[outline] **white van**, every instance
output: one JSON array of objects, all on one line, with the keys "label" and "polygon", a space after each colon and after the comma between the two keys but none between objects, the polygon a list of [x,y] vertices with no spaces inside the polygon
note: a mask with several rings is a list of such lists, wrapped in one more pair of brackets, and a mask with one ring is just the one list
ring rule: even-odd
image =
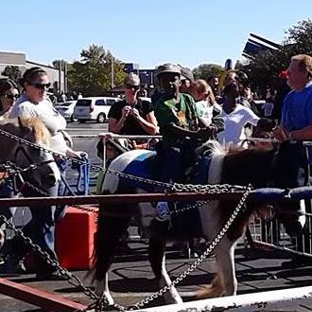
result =
[{"label": "white van", "polygon": [[108,117],[107,117],[111,106],[119,100],[118,98],[110,97],[84,97],[86,98],[79,99],[76,104],[74,110],[74,119],[78,119],[80,123],[89,120],[95,120],[100,123],[102,123],[106,121]]}]

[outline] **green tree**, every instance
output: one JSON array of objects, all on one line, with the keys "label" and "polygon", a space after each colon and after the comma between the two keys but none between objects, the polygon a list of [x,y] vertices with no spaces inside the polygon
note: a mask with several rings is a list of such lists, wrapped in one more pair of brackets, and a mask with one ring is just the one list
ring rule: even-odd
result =
[{"label": "green tree", "polygon": [[274,85],[280,72],[288,67],[291,57],[297,54],[307,54],[312,55],[312,20],[307,20],[305,21],[301,21],[296,25],[291,27],[286,33],[285,39],[282,43],[280,49],[274,50],[268,50],[260,52],[244,64],[240,64],[242,70],[244,70],[249,77],[253,88],[256,89],[264,90],[267,85]]},{"label": "green tree", "polygon": [[64,68],[68,63],[64,60],[54,60],[52,63],[53,67],[56,67],[54,68],[64,70]]},{"label": "green tree", "polygon": [[81,53],[81,61],[75,62],[72,65],[71,70],[67,71],[70,78],[71,87],[85,95],[102,95],[112,88],[112,86],[121,84],[123,82],[125,75],[121,62],[114,57],[109,51],[104,50],[103,46],[91,45],[88,49],[84,49]]},{"label": "green tree", "polygon": [[[102,95],[111,89],[112,85],[119,85],[123,82],[125,75],[121,62],[114,57],[110,52],[105,50],[102,46],[94,45],[90,45],[87,49],[83,49],[80,55],[81,59],[80,61],[76,61],[72,64],[67,64],[67,74],[68,90],[71,91],[81,92],[85,96],[95,96]],[[55,60],[53,63],[54,67],[62,66],[62,62],[66,62],[63,60]]]},{"label": "green tree", "polygon": [[4,70],[1,74],[4,76],[8,77],[13,80],[16,81],[21,77],[21,71],[18,66],[6,66]]},{"label": "green tree", "polygon": [[222,66],[215,64],[203,64],[193,69],[193,72],[195,79],[203,79],[207,80],[209,76],[215,75],[219,76],[224,72],[224,68]]}]

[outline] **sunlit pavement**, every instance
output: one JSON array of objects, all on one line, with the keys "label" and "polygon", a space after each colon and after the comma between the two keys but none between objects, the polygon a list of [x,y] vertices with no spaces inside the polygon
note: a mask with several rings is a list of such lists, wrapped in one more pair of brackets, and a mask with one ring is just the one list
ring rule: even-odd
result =
[{"label": "sunlit pavement", "polygon": [[[236,255],[236,271],[239,284],[238,293],[244,294],[312,285],[312,266],[296,268],[282,269],[281,263],[290,259],[280,252],[253,251],[244,249],[242,245],[238,249]],[[150,295],[159,289],[153,279],[153,275],[150,268],[149,264],[146,260],[146,249],[147,245],[143,242],[134,242],[129,244],[130,249],[124,257],[118,256],[110,272],[110,288],[116,301],[122,305],[129,306]],[[29,286],[36,287],[43,290],[52,291],[69,299],[86,304],[91,303],[88,299],[81,291],[76,289],[65,281],[53,281],[39,282],[34,280],[34,275],[30,274],[11,277],[12,280],[24,283]],[[213,257],[204,261],[200,268],[189,275],[178,287],[179,292],[181,293],[185,301],[194,300],[194,292],[210,282],[215,272],[214,259]],[[178,251],[173,251],[168,248],[168,254],[167,269],[173,279],[179,276],[195,259],[180,259]],[[1,311],[33,311],[34,307],[6,297],[0,296]],[[306,307],[312,307],[312,300],[302,300],[303,306],[299,307],[296,303],[287,303],[288,311],[312,311],[304,308]],[[90,278],[86,276],[86,271],[73,272],[78,275],[83,281],[86,286],[90,286]],[[151,306],[165,304],[161,298],[154,301]],[[273,311],[267,305],[267,310],[264,308],[260,311]]]}]

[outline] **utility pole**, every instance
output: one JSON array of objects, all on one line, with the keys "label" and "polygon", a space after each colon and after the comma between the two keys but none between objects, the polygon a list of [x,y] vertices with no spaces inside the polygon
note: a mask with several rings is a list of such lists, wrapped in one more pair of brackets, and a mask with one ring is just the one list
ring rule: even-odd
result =
[{"label": "utility pole", "polygon": [[61,62],[60,59],[58,63],[59,70],[59,74],[58,85],[58,89],[60,95],[62,91],[62,71]]},{"label": "utility pole", "polygon": [[153,79],[154,71],[151,70],[150,73],[150,85],[153,85]]},{"label": "utility pole", "polygon": [[114,59],[112,54],[111,57],[111,89],[113,89],[115,85],[114,84]]},{"label": "utility pole", "polygon": [[64,92],[66,93],[68,92],[68,88],[67,79],[68,78],[67,75],[67,62],[64,62]]}]

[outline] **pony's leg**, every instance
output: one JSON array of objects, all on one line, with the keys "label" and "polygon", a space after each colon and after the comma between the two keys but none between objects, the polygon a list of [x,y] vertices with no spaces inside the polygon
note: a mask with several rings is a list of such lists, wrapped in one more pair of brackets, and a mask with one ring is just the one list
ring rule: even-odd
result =
[{"label": "pony's leg", "polygon": [[235,249],[235,242],[231,241],[226,237],[224,237],[222,242],[221,242],[219,247],[216,251],[216,258],[218,269],[218,274],[220,278],[223,291],[223,295],[227,296],[231,296],[236,295],[237,289],[237,281],[236,277],[234,257],[235,257],[234,253]]},{"label": "pony's leg", "polygon": [[[106,210],[101,213],[101,209],[100,211],[98,222],[98,229],[96,234],[95,253],[96,257],[94,282],[95,288],[95,293],[100,296],[105,295],[109,302],[109,304],[113,304],[114,302],[109,290],[108,283],[108,275],[107,273],[111,265],[116,248],[119,244],[119,241],[122,235],[127,228],[129,223],[130,217],[122,216],[124,217],[113,217],[105,214]],[[117,213],[118,209],[114,209],[114,212]]]},{"label": "pony's leg", "polygon": [[5,241],[5,234],[1,228],[0,229],[0,251],[3,246]]},{"label": "pony's leg", "polygon": [[95,289],[95,293],[99,296],[103,296],[107,299],[107,303],[110,305],[112,305],[114,304],[114,300],[109,290],[108,283],[108,275],[106,272],[104,278],[100,280],[96,279],[95,279],[94,283]]},{"label": "pony's leg", "polygon": [[[165,248],[166,244],[165,241],[159,241],[151,238],[149,244],[149,260],[151,264],[152,269],[158,282],[160,289],[166,286],[170,286],[172,282],[171,281],[169,276],[166,270],[165,263]],[[175,287],[173,286],[163,295],[166,303],[182,303],[183,301]]]},{"label": "pony's leg", "polygon": [[231,241],[225,236],[219,244],[215,252],[216,256],[216,264],[218,269],[218,273],[212,282],[210,287],[205,289],[199,290],[196,294],[197,299],[203,299],[224,296],[222,295],[229,296],[236,295],[237,289],[237,282],[235,270],[234,256],[234,252],[235,242]]}]

